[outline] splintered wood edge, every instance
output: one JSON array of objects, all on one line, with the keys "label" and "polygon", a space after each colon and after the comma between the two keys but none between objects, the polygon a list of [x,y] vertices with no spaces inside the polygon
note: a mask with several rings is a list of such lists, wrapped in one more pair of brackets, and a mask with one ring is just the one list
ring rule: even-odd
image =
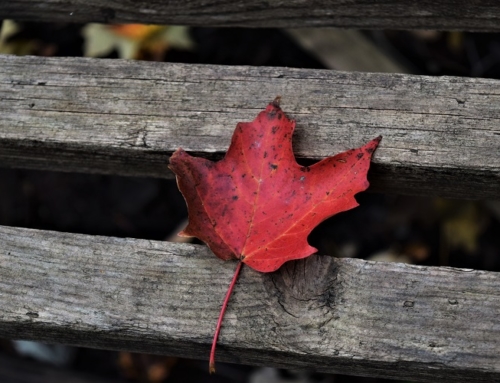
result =
[{"label": "splintered wood edge", "polygon": [[[498,325],[500,273],[448,268],[425,267],[394,263],[371,262],[355,259],[337,259],[325,256],[313,256],[301,261],[289,262],[276,273],[263,274],[244,267],[226,313],[217,351],[217,360],[245,364],[286,367],[347,374],[425,381],[444,379],[491,382],[500,378],[500,329]],[[0,316],[0,336],[4,338],[36,340],[98,348],[135,351],[207,359],[220,306],[236,263],[219,261],[203,246],[134,239],[93,236],[7,227],[0,227],[0,294],[2,305]]]}]

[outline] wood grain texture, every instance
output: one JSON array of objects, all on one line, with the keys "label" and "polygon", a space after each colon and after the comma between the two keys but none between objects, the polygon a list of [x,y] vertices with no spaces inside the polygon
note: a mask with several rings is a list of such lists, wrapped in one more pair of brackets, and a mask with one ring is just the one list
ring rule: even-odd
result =
[{"label": "wood grain texture", "polygon": [[40,21],[124,23],[152,23],[177,25],[267,27],[313,27],[328,26],[356,28],[399,29],[410,29],[415,28],[448,30],[453,29],[477,31],[500,31],[500,4],[494,0],[423,0],[419,1],[407,0],[366,1],[360,0],[307,0],[268,1],[254,0],[217,1],[195,0],[144,1],[124,0],[119,1],[105,0],[12,0],[0,2],[0,18]]},{"label": "wood grain texture", "polygon": [[158,177],[172,176],[167,167],[169,155],[178,148],[211,158],[221,158],[227,148],[237,121],[250,121],[277,95],[282,95],[282,109],[298,123],[294,139],[294,151],[299,158],[315,160],[361,145],[382,134],[383,139],[375,155],[369,175],[374,190],[392,193],[431,195],[462,198],[499,198],[500,191],[500,82],[496,80],[345,72],[280,68],[172,64],[77,58],[55,58],[0,56],[0,166]]},{"label": "wood grain texture", "polygon": [[[307,369],[320,371],[424,381],[500,381],[500,273],[343,259],[315,255],[305,260],[288,263],[276,273],[263,274],[244,267],[225,316],[217,354],[218,361]],[[195,358],[207,359],[211,340],[221,304],[236,264],[219,260],[204,247],[197,245],[104,237],[0,227],[0,336],[15,339],[28,339],[91,347],[159,353]]]}]

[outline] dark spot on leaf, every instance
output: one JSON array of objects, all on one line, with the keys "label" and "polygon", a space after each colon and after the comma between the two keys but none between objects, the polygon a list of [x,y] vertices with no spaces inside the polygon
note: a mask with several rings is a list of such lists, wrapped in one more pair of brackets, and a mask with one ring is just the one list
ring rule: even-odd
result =
[{"label": "dark spot on leaf", "polygon": [[356,156],[356,157],[358,160],[362,158],[364,154],[362,153],[358,153]]},{"label": "dark spot on leaf", "polygon": [[238,200],[238,196],[237,195],[233,195],[235,196],[232,196],[232,200]]},{"label": "dark spot on leaf", "polygon": [[327,196],[331,194],[330,193],[328,190],[326,193]]},{"label": "dark spot on leaf", "polygon": [[278,113],[277,116],[277,117],[280,121],[282,117],[282,113]]},{"label": "dark spot on leaf", "polygon": [[241,176],[243,179],[246,175],[246,173]]},{"label": "dark spot on leaf", "polygon": [[268,154],[267,155],[267,151],[265,151],[263,157],[264,158],[266,158]]},{"label": "dark spot on leaf", "polygon": [[274,134],[278,131],[279,127],[277,126],[273,126],[271,131],[272,133],[273,134]]},{"label": "dark spot on leaf", "polygon": [[274,164],[270,164],[270,167],[274,170],[276,170],[278,167],[278,165]]},{"label": "dark spot on leaf", "polygon": [[370,148],[366,149],[366,152],[370,154],[371,154],[375,151],[374,150],[373,148]]},{"label": "dark spot on leaf", "polygon": [[308,166],[304,166],[300,168],[300,171],[305,172],[310,172],[310,168]]}]

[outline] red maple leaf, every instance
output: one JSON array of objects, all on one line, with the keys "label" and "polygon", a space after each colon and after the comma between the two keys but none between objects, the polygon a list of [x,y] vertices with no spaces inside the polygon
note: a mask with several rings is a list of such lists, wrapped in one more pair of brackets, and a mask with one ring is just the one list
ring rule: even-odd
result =
[{"label": "red maple leaf", "polygon": [[210,358],[210,372],[214,371],[214,360],[215,346],[227,303],[243,262],[259,272],[271,272],[277,270],[284,262],[307,257],[318,250],[308,244],[307,237],[314,227],[327,218],[358,206],[354,195],[370,186],[366,177],[372,155],[382,137],[376,138],[362,147],[329,157],[311,166],[301,166],[296,162],[291,143],[296,121],[288,119],[279,106],[279,97],[250,123],[238,123],[227,153],[223,159],[217,162],[190,156],[180,148],[170,158],[170,167],[176,175],[178,185],[188,204],[189,225],[179,234],[185,236],[194,236],[204,241],[217,256],[224,260],[236,259],[240,261],[223,304],[216,330]]}]

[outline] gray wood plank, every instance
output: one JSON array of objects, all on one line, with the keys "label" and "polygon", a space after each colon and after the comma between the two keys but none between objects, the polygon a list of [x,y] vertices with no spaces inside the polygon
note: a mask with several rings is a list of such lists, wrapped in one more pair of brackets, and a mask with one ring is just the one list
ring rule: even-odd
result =
[{"label": "gray wood plank", "polygon": [[500,191],[500,82],[495,80],[446,77],[437,77],[260,67],[193,65],[76,58],[55,58],[0,56],[0,166],[18,167],[140,176],[166,177],[172,175],[167,169],[168,156],[179,147],[210,158],[221,158],[229,145],[231,136],[237,121],[250,121],[277,95],[282,95],[282,107],[289,116],[297,121],[294,149],[298,157],[315,160],[361,145],[380,135],[384,137],[374,157],[370,178],[374,190],[392,193],[431,195],[462,198],[499,198]]},{"label": "gray wood plank", "polygon": [[[374,262],[314,255],[307,259],[287,264],[275,273],[263,274],[244,266],[230,302],[221,333],[217,355],[218,361],[316,370],[320,371],[424,381],[500,381],[500,273],[448,268],[424,267],[405,264]],[[124,239],[4,227],[0,227],[0,336],[91,347],[148,352],[207,359],[211,340],[221,304],[236,264],[219,260],[203,246],[134,239]]]},{"label": "gray wood plank", "polygon": [[7,18],[22,20],[68,22],[140,23],[152,23],[177,25],[267,27],[311,27],[328,26],[357,28],[400,29],[410,29],[415,28],[448,30],[453,29],[477,31],[500,31],[500,3],[490,0],[447,0],[425,1],[401,0],[372,1],[354,0],[310,0],[264,1],[256,0],[214,1],[194,0],[144,1],[139,3],[135,1],[89,0],[11,0],[0,2],[0,19]]}]

